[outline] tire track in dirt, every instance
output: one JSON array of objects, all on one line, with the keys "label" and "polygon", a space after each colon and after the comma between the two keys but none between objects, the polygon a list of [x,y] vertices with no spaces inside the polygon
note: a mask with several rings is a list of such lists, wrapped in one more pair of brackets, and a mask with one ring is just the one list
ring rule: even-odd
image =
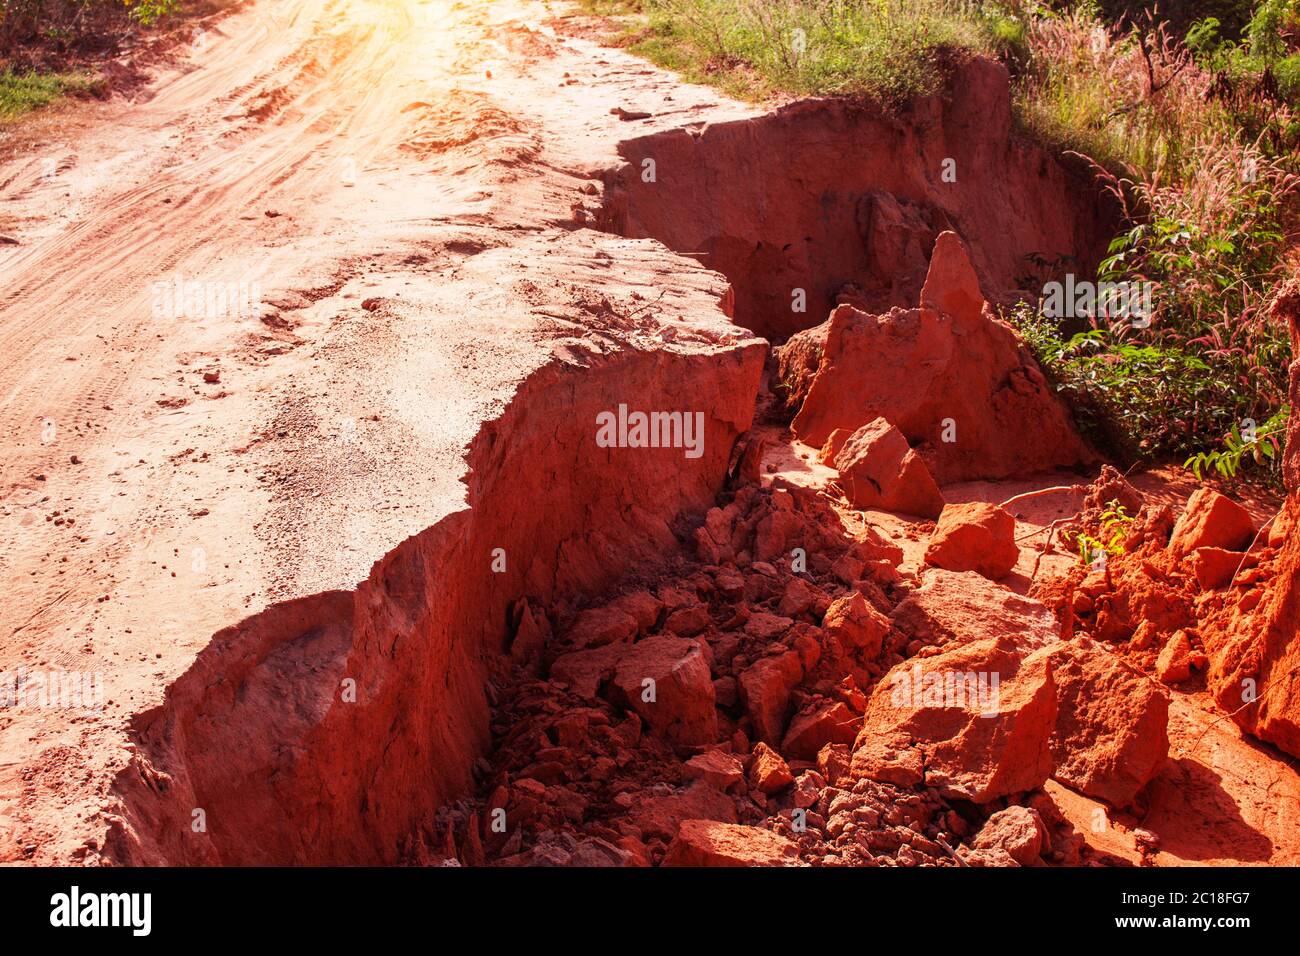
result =
[{"label": "tire track in dirt", "polygon": [[[378,82],[355,103],[357,85],[384,75],[404,49],[399,41],[414,28],[406,7],[398,2],[372,6],[373,23],[348,24],[344,3],[324,6],[308,24],[305,42],[290,36],[276,52],[277,66],[233,98],[225,95],[226,85],[259,40],[274,33],[272,21],[252,24],[247,41],[220,48],[215,70],[193,69],[141,107],[158,130],[184,116],[187,128],[181,149],[194,149],[194,157],[164,168],[145,148],[133,151],[143,162],[142,184],[107,193],[81,221],[46,241],[19,247],[0,273],[6,292],[0,328],[0,348],[11,358],[0,371],[0,429],[19,438],[1,473],[6,488],[19,487],[52,468],[49,443],[29,440],[47,424],[99,419],[117,403],[146,356],[164,357],[172,339],[183,338],[184,316],[161,326],[152,308],[150,286],[174,273],[232,281],[243,273],[224,265],[233,250],[265,240],[262,212],[330,202],[329,194],[341,190],[339,154],[358,142],[377,154],[391,146],[392,128]],[[248,122],[232,104],[254,104],[278,93],[279,108]],[[98,341],[106,345],[90,360],[66,361]],[[291,273],[291,264],[271,260],[266,271]],[[20,542],[10,540],[3,551],[12,556]]]}]

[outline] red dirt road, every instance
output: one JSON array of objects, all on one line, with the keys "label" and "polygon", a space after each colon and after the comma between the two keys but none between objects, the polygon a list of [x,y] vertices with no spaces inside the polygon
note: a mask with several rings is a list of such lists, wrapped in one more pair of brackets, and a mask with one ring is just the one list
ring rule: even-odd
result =
[{"label": "red dirt road", "polygon": [[[0,670],[67,670],[103,675],[103,711],[17,710],[0,717],[0,861],[55,862],[81,858],[99,845],[106,788],[127,757],[126,719],[152,706],[215,632],[281,599],[355,586],[383,554],[463,505],[464,447],[531,371],[556,354],[655,333],[662,321],[678,326],[678,344],[736,338],[716,304],[725,285],[652,241],[630,241],[576,227],[622,136],[745,112],[614,51],[552,33],[542,4],[288,0],[262,3],[213,22],[132,98],[70,109],[31,124],[0,169],[0,233],[18,241],[0,248],[0,427],[7,439],[0,469],[0,570],[7,587],[0,618]],[[631,124],[610,113],[616,106],[657,115]],[[179,280],[200,293],[180,305],[171,294]]]}]

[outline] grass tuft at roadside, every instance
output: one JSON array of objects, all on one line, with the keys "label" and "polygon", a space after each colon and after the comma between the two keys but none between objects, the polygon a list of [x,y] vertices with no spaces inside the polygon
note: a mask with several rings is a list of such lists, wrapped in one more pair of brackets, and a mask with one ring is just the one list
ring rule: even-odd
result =
[{"label": "grass tuft at roadside", "polygon": [[62,96],[69,94],[88,93],[94,88],[95,80],[87,73],[20,73],[10,69],[0,71],[0,124],[14,121],[33,111],[46,107]]}]

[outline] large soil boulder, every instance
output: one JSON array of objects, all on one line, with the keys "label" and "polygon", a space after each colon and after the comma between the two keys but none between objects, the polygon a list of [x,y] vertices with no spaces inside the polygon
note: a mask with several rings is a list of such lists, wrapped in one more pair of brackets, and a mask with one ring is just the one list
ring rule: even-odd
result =
[{"label": "large soil boulder", "polygon": [[829,744],[849,744],[853,742],[858,732],[859,719],[842,701],[833,701],[814,704],[799,712],[791,721],[782,744],[782,751],[792,759],[814,761],[822,748]]},{"label": "large soil boulder", "polygon": [[956,572],[931,568],[925,572],[921,586],[913,590],[894,610],[890,618],[892,625],[908,637],[924,644],[945,645],[989,640],[1010,639],[1026,653],[1056,643],[1060,637],[1060,627],[1052,611],[1040,602],[1018,594],[974,572]]},{"label": "large soil boulder", "polygon": [[653,732],[678,746],[693,746],[715,742],[717,735],[717,718],[714,687],[707,655],[707,646],[696,640],[661,634],[633,644],[614,644],[590,648],[562,655],[551,665],[550,678],[568,685],[573,694],[594,699],[602,693],[637,712]]},{"label": "large soil boulder", "polygon": [[1185,631],[1179,630],[1167,640],[1157,657],[1155,668],[1158,679],[1167,684],[1176,684],[1189,679],[1192,672],[1191,643]]},{"label": "large soil boulder", "polygon": [[793,842],[773,832],[756,827],[735,825],[708,820],[685,820],[681,825],[662,862],[662,866],[719,867],[787,866],[799,864],[798,848]]},{"label": "large soil boulder", "polygon": [[973,849],[985,851],[1001,850],[1022,866],[1038,865],[1040,855],[1049,843],[1048,831],[1038,812],[1030,808],[1013,805],[990,816],[972,842]]},{"label": "large soil boulder", "polygon": [[1213,547],[1231,551],[1240,551],[1249,546],[1255,534],[1254,522],[1247,511],[1237,503],[1208,487],[1200,487],[1189,499],[1185,509],[1174,529],[1170,547],[1174,554],[1180,556],[1204,547]]},{"label": "large soil boulder", "polygon": [[833,459],[839,474],[839,483],[854,508],[878,509],[924,517],[937,517],[945,505],[938,487],[922,459],[908,444],[902,433],[883,418],[878,418],[852,432]]},{"label": "large soil boulder", "polygon": [[744,776],[743,762],[734,755],[716,748],[697,755],[686,761],[684,769],[688,776],[701,780],[705,783],[724,791],[742,780]]},{"label": "large soil boulder", "polygon": [[1227,585],[1242,568],[1250,566],[1247,556],[1244,552],[1230,551],[1216,547],[1200,547],[1191,552],[1188,563],[1200,587],[1205,590],[1217,589]]},{"label": "large soil boulder", "polygon": [[614,606],[605,606],[584,610],[576,617],[565,636],[566,641],[578,649],[630,642],[638,632],[638,623],[635,617],[626,611]]},{"label": "large soil boulder", "polygon": [[671,840],[686,820],[708,820],[723,823],[736,823],[737,815],[734,800],[717,787],[697,779],[684,788],[661,794],[643,795],[629,810],[629,821],[641,831],[642,838]]},{"label": "large soil boulder", "polygon": [[889,619],[866,600],[857,590],[831,603],[824,616],[822,623],[823,630],[838,642],[842,649],[870,660],[879,656],[890,627]]},{"label": "large soil boulder", "polygon": [[[825,325],[793,337],[783,349],[799,354],[802,374],[791,386],[806,387],[806,393],[792,395],[792,402],[803,401],[792,427],[798,439],[819,449],[837,428],[852,432],[882,416],[895,426],[922,456],[939,485],[961,480],[999,477],[1089,462],[1095,458],[1074,429],[1068,412],[1012,330],[994,318],[988,310],[964,245],[954,232],[944,232],[936,241],[919,307],[871,316],[845,304],[835,308]],[[816,374],[808,377],[809,355],[823,338],[825,342]],[[1028,422],[1033,422],[1032,440],[1025,433]]]},{"label": "large soil boulder", "polygon": [[626,649],[626,645],[607,645],[560,655],[552,664],[550,670],[551,679],[564,684],[574,693],[583,698],[592,699],[597,697],[602,685],[612,678],[618,660]]},{"label": "large soil boulder", "polygon": [[773,794],[791,785],[795,780],[786,760],[774,750],[762,742],[755,745],[751,758],[747,778],[751,789],[767,794]]},{"label": "large soil boulder", "polygon": [[1051,654],[1052,675],[1057,689],[1057,717],[1051,745],[1055,768],[1053,777],[1073,789],[1121,808],[1129,805],[1148,782],[1157,775],[1167,760],[1169,741],[1167,730],[1169,703],[1167,695],[1146,676],[1089,638],[1080,638],[1060,644]]},{"label": "large soil boulder", "polygon": [[801,642],[797,648],[762,658],[747,668],[740,674],[738,682],[741,701],[750,716],[757,739],[776,745],[782,740],[792,690],[802,681],[806,673],[815,665],[819,652],[814,643],[809,639]]},{"label": "large soil boulder", "polygon": [[869,700],[863,726],[855,742],[851,768],[854,774],[907,787],[922,783],[949,797],[982,803],[1042,786],[1053,770],[1050,742],[1057,716],[1057,703],[1048,648],[1023,656],[1021,646],[1011,637],[963,644],[936,656],[902,662],[886,675]]},{"label": "large soil boulder", "polygon": [[973,571],[994,580],[1004,577],[1016,566],[1020,552],[1015,540],[1015,519],[1008,511],[996,505],[980,502],[948,504],[943,510],[925,552],[925,563],[952,571]]},{"label": "large soil boulder", "polygon": [[614,672],[613,683],[629,706],[643,718],[652,731],[677,745],[690,746],[715,742],[718,734],[714,687],[704,646],[699,641],[670,636],[658,636],[645,639],[629,647],[619,659]]}]

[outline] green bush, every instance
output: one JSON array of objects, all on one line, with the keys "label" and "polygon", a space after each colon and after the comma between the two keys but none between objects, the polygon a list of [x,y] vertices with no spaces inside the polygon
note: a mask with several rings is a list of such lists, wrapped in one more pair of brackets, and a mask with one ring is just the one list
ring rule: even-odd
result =
[{"label": "green bush", "polygon": [[1252,54],[1270,63],[1284,57],[1288,51],[1284,32],[1295,28],[1300,22],[1300,0],[1262,0],[1250,20],[1246,30]]},{"label": "green bush", "polygon": [[1044,315],[1038,307],[1025,303],[1010,311],[1007,316],[1061,393],[1070,401],[1081,429],[1097,444],[1123,459],[1136,460],[1188,454],[1200,447],[1197,436],[1214,430],[1218,421],[1207,420],[1207,412],[1215,408],[1215,370],[1200,356],[1180,348],[1125,340],[1107,329],[1093,329],[1070,336],[1063,333],[1061,321]]},{"label": "green bush", "polygon": [[122,41],[136,29],[135,25],[150,26],[179,8],[181,0],[0,0],[0,64],[28,63],[49,65],[67,61],[79,55],[98,55],[114,52]]}]

